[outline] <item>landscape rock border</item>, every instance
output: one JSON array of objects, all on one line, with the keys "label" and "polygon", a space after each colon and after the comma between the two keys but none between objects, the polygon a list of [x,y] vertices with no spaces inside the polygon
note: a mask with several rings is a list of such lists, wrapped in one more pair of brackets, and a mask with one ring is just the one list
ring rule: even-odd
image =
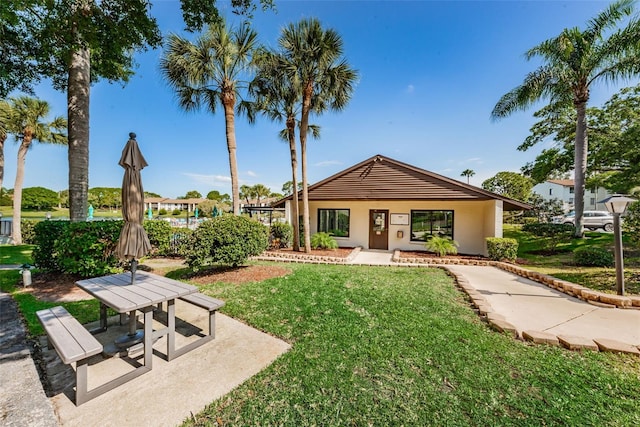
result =
[{"label": "landscape rock border", "polygon": [[580,285],[545,274],[526,269],[510,263],[490,260],[478,260],[459,258],[444,258],[440,259],[436,258],[429,259],[421,258],[400,258],[400,251],[395,249],[392,260],[395,262],[403,264],[419,264],[427,266],[460,265],[493,266],[540,283],[564,293],[578,298],[599,307],[629,309],[640,309],[640,296],[636,295],[630,296],[621,296],[593,290]]}]

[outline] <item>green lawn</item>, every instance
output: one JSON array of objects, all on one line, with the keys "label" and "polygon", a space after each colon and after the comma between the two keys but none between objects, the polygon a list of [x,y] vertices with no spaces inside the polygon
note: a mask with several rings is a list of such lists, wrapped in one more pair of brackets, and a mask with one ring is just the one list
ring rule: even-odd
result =
[{"label": "green lawn", "polygon": [[287,277],[242,285],[214,284],[202,287],[204,292],[227,301],[223,312],[289,342],[294,346],[265,370],[187,421],[184,425],[252,425],[324,426],[413,425],[484,426],[563,425],[640,426],[640,406],[638,402],[640,357],[597,353],[576,353],[561,349],[524,343],[492,331],[479,318],[453,284],[452,279],[439,269],[338,266],[287,264],[293,273]]},{"label": "green lawn", "polygon": [[[187,426],[218,425],[218,420],[227,425],[350,426],[385,425],[511,426],[568,425],[635,426],[640,424],[640,408],[637,397],[640,386],[640,357],[589,352],[575,353],[563,349],[525,343],[490,330],[471,308],[442,269],[285,264],[293,272],[285,277],[241,285],[220,283],[202,286],[202,291],[226,301],[225,313],[291,343],[293,348],[263,371],[185,422]],[[18,279],[18,272],[0,272],[0,287],[15,298],[27,320],[32,334],[42,334],[34,314],[36,310],[57,304],[40,302],[14,285]],[[62,304],[83,323],[97,319],[99,310],[96,301]],[[182,270],[171,273],[172,277],[181,277]]]},{"label": "green lawn", "polygon": [[0,264],[26,264],[24,263],[32,264],[33,262],[31,255],[34,245],[0,245]]},{"label": "green lawn", "polygon": [[[521,231],[519,226],[504,225],[504,237],[515,238],[519,243],[518,255],[520,264],[526,268],[542,272],[558,278],[580,284],[595,290],[611,293],[616,293],[615,268],[589,267],[580,267],[575,265],[573,261],[573,250],[579,247],[587,245],[603,248],[613,252],[613,233],[586,232],[584,239],[573,239],[569,242],[558,245],[558,251],[555,255],[535,253],[544,247],[540,240]],[[623,235],[624,249],[625,281],[626,294],[640,294],[640,249],[632,246]]]}]

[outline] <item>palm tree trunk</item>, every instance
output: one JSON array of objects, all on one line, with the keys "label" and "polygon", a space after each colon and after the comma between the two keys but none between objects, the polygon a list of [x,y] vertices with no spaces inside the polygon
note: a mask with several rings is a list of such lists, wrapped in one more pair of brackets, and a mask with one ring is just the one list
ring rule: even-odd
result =
[{"label": "palm tree trunk", "polygon": [[18,245],[22,244],[21,225],[21,208],[22,188],[24,180],[24,174],[25,158],[32,140],[31,135],[25,135],[21,144],[18,150],[16,175],[14,187],[13,200],[13,217],[12,238],[15,244]]},{"label": "palm tree trunk", "polygon": [[236,153],[237,149],[235,133],[235,118],[234,113],[235,101],[235,97],[233,93],[227,95],[224,90],[221,99],[225,113],[226,136],[229,159],[232,193],[233,211],[234,215],[240,215],[239,185],[238,178]]},{"label": "palm tree trunk", "polygon": [[[87,216],[87,207],[89,180],[88,174],[89,168],[89,105],[90,83],[90,53],[88,48],[80,47],[71,54],[71,58],[68,77],[68,146],[69,180],[69,207],[70,221],[75,222],[85,221]],[[76,38],[80,40],[80,36],[76,34]]]},{"label": "palm tree trunk", "polygon": [[586,106],[586,101],[575,103],[577,114],[575,148],[574,196],[575,226],[575,238],[582,238],[584,234],[583,223],[585,181],[587,165],[588,145],[587,127]]},{"label": "palm tree trunk", "polygon": [[4,155],[4,144],[6,140],[7,136],[5,135],[4,137],[0,137],[0,198],[2,195],[2,189],[4,174],[4,162],[5,164]]},{"label": "palm tree trunk", "polygon": [[308,82],[303,91],[302,107],[300,127],[301,159],[302,164],[303,196],[303,213],[304,235],[304,251],[307,253],[311,252],[310,233],[310,218],[308,194],[307,167],[307,162],[306,143],[308,128],[308,123],[310,108],[311,98],[313,90],[312,82]]},{"label": "palm tree trunk", "polygon": [[293,251],[300,251],[299,215],[299,197],[297,187],[297,157],[295,135],[295,117],[291,117],[287,119],[287,128],[290,152],[292,173],[292,180],[293,190],[291,218],[293,230]]}]

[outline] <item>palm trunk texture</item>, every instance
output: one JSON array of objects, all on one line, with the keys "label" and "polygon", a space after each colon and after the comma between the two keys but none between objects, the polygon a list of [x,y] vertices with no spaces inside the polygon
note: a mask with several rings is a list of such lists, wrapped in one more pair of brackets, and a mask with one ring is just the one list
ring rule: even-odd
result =
[{"label": "palm trunk texture", "polygon": [[240,202],[236,152],[237,150],[235,131],[235,119],[234,115],[235,99],[234,95],[226,94],[226,96],[223,91],[222,102],[224,107],[225,115],[226,135],[229,157],[230,173],[232,190],[233,208],[234,215],[240,215]]},{"label": "palm trunk texture", "polygon": [[303,189],[303,212],[304,234],[304,251],[307,253],[311,252],[310,231],[310,218],[308,192],[307,169],[307,161],[306,144],[311,98],[313,89],[312,82],[308,82],[303,92],[302,109],[301,115],[300,134],[302,171]]},{"label": "palm trunk texture", "polygon": [[577,117],[576,128],[575,151],[574,194],[575,228],[575,237],[581,238],[584,234],[583,225],[584,199],[585,181],[587,165],[588,143],[586,109],[586,102],[576,103]]},{"label": "palm trunk texture", "polygon": [[287,120],[287,126],[290,152],[292,173],[292,183],[293,187],[292,208],[291,217],[292,215],[293,239],[293,251],[300,251],[299,215],[299,200],[297,178],[297,157],[295,135],[295,119],[293,118]]},{"label": "palm trunk texture", "polygon": [[17,159],[17,166],[13,197],[13,218],[12,237],[15,244],[20,245],[22,244],[21,223],[21,206],[22,190],[24,179],[24,172],[25,160],[28,149],[32,141],[31,135],[25,135],[23,141],[18,150]]}]

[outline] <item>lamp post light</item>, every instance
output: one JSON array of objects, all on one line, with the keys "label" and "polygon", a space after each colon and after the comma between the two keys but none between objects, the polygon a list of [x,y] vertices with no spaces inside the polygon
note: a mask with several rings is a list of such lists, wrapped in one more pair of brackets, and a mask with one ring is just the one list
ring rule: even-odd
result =
[{"label": "lamp post light", "polygon": [[613,215],[614,221],[613,225],[614,227],[615,264],[616,272],[616,287],[618,295],[624,295],[624,267],[623,260],[622,233],[620,223],[620,215],[625,212],[629,204],[637,200],[621,195],[615,194],[599,202],[605,204],[607,210]]}]

